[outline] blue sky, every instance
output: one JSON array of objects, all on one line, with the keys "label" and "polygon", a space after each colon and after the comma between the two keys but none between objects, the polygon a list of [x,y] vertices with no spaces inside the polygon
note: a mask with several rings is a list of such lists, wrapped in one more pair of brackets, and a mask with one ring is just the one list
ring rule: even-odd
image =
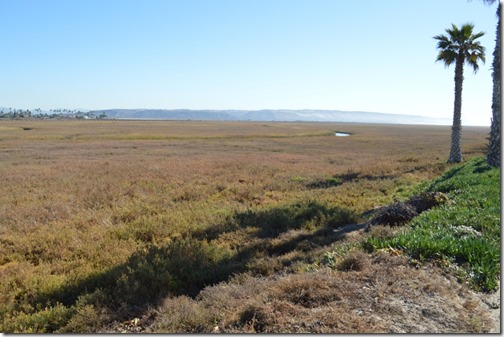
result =
[{"label": "blue sky", "polygon": [[466,66],[462,107],[463,125],[490,125],[492,84],[491,77],[492,54],[495,42],[496,4],[488,6],[477,0],[188,0],[0,0],[1,26],[0,32],[0,106],[33,109],[75,108],[92,109],[122,108],[199,109],[325,109],[410,114],[437,117],[452,117],[454,68],[436,62],[436,42],[432,37],[441,33],[452,24],[473,23],[476,30],[487,34],[479,40],[486,48],[487,60],[476,75]]}]

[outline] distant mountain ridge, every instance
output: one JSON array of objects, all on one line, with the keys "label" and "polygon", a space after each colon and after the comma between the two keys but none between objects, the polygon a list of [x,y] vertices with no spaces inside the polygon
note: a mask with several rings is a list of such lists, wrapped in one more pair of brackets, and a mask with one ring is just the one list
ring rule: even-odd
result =
[{"label": "distant mountain ridge", "polygon": [[450,125],[450,120],[446,118],[436,118],[413,115],[393,114],[358,111],[322,110],[298,110],[276,109],[252,110],[205,110],[173,109],[169,110],[163,109],[108,109],[104,110],[96,110],[91,112],[97,115],[105,113],[108,118],[123,119],[153,119],[176,120],[210,120],[233,121],[300,121],[333,122],[373,123],[396,124],[423,124],[446,125]]}]

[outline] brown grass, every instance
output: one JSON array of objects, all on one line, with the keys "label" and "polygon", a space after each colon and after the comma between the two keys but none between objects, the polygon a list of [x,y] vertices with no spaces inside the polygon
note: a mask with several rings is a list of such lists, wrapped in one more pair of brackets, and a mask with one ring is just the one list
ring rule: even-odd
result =
[{"label": "brown grass", "polygon": [[[238,282],[233,281],[206,288],[195,301],[184,297],[170,299],[160,307],[158,322],[169,320],[169,324],[153,324],[147,331],[152,332],[210,332],[214,330],[229,333],[251,332],[272,333],[403,333],[469,332],[481,331],[481,325],[474,326],[474,318],[479,317],[482,325],[489,319],[484,312],[473,303],[474,299],[467,301],[459,294],[463,286],[439,276],[434,276],[425,270],[413,270],[408,267],[406,259],[382,254],[369,259],[368,269],[351,273],[322,270],[316,272],[264,278],[245,277]],[[179,306],[187,314],[183,317],[172,316]]]}]

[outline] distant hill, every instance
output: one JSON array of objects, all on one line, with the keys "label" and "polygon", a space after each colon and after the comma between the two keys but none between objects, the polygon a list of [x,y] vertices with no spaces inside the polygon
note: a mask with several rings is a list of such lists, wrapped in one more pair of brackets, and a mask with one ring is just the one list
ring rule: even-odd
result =
[{"label": "distant hill", "polygon": [[106,114],[108,118],[123,119],[153,119],[176,120],[212,120],[235,121],[301,121],[334,122],[373,123],[396,124],[421,124],[450,125],[450,119],[435,118],[411,115],[395,114],[355,111],[323,110],[272,110],[268,109],[264,110],[200,110],[178,109],[169,110],[159,109],[109,109],[107,110],[96,110],[91,112],[97,115]]}]

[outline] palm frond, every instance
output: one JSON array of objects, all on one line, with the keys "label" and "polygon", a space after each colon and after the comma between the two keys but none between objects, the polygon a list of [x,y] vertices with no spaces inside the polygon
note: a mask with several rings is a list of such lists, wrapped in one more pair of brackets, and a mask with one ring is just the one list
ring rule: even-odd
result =
[{"label": "palm frond", "polygon": [[479,68],[478,61],[485,62],[485,48],[481,45],[479,41],[474,41],[484,35],[484,32],[479,32],[473,35],[474,25],[471,23],[465,23],[460,28],[452,23],[452,27],[445,30],[449,35],[437,35],[432,38],[438,41],[437,46],[439,52],[435,61],[443,61],[446,67],[460,60],[467,63],[477,72]]},{"label": "palm frond", "polygon": [[434,39],[439,40],[445,41],[449,41],[448,37],[447,37],[444,35],[437,35],[433,37]]},{"label": "palm frond", "polygon": [[475,40],[481,37],[486,33],[483,32],[478,32],[480,33],[473,34],[471,39],[474,40]]},{"label": "palm frond", "polygon": [[455,51],[451,50],[441,50],[438,55],[436,61],[443,61],[443,62],[445,65],[445,67],[448,67],[455,62],[457,57],[457,53]]},{"label": "palm frond", "polygon": [[479,67],[478,63],[472,60],[468,60],[468,62],[467,62],[471,67],[472,68],[474,73],[477,73],[479,69]]},{"label": "palm frond", "polygon": [[443,50],[444,49],[452,49],[456,48],[453,44],[453,43],[447,36],[443,35],[439,35],[432,37],[437,40],[438,40],[437,49]]},{"label": "palm frond", "polygon": [[447,28],[445,30],[448,34],[450,38],[450,40],[455,41],[457,41],[460,34],[458,27],[456,25],[452,23],[452,29]]},{"label": "palm frond", "polygon": [[485,63],[485,54],[477,50],[471,50],[473,51],[468,51],[464,56],[465,61],[471,66],[475,74],[479,70],[479,66],[478,61]]},{"label": "palm frond", "polygon": [[463,40],[467,40],[471,38],[474,27],[474,25],[470,23],[465,23],[467,24],[463,24],[460,30],[460,36],[458,37],[465,39]]}]

